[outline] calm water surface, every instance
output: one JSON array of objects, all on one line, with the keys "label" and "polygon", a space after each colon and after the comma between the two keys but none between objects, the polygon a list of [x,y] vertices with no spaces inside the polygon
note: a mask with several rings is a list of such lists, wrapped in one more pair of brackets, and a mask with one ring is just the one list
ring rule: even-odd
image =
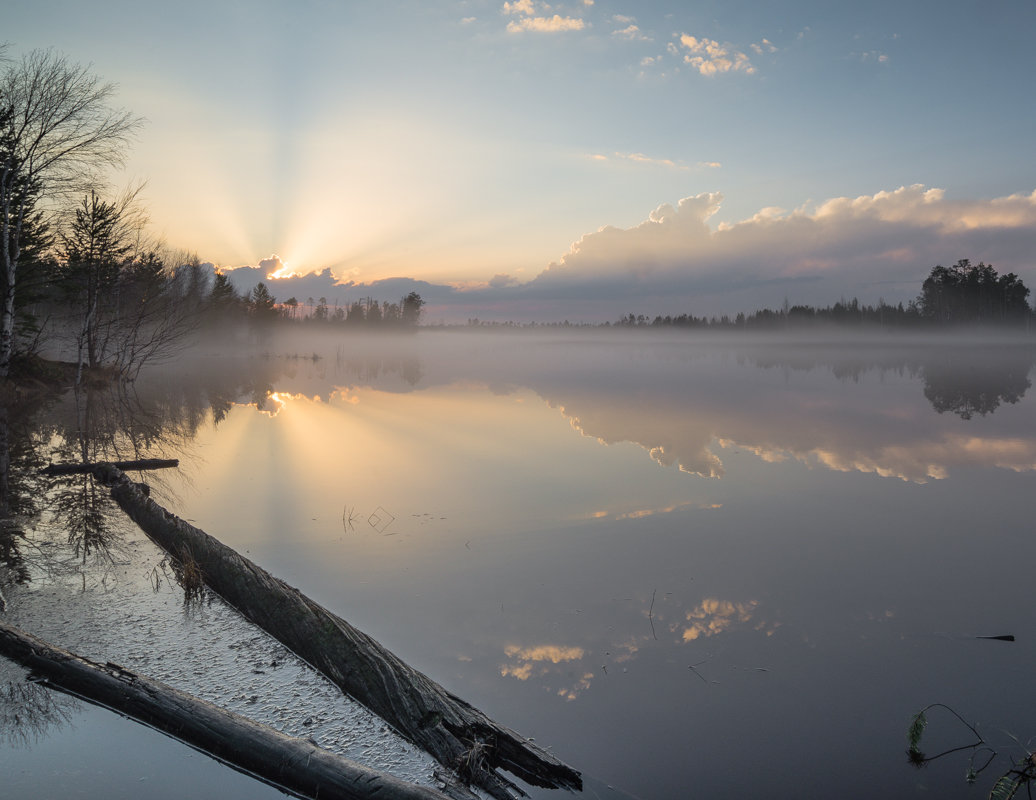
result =
[{"label": "calm water surface", "polygon": [[[168,368],[164,383],[138,387],[139,402],[177,410],[178,434],[152,449],[177,450],[182,470],[151,478],[158,500],[313,597],[500,722],[534,738],[585,774],[588,797],[963,797],[986,792],[1036,732],[1034,590],[1023,569],[1034,557],[1032,498],[1036,489],[1036,406],[1027,391],[1035,353],[1032,346],[939,346],[924,343],[750,344],[629,336],[470,335],[427,332],[401,342],[345,340],[314,348],[304,343],[279,343],[249,360],[210,357]],[[969,753],[945,757],[918,771],[906,764],[906,732],[913,712],[935,701],[950,705],[983,732],[1000,755],[972,788],[963,781]],[[935,712],[922,747],[930,753],[974,739],[966,728]],[[25,758],[25,747],[0,750],[4,770]],[[1014,643],[978,638],[1009,633]]]}]

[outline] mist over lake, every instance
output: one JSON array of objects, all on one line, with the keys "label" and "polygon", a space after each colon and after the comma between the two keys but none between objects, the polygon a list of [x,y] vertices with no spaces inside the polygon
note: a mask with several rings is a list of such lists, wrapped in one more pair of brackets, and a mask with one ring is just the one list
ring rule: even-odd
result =
[{"label": "mist over lake", "polygon": [[[872,796],[974,796],[964,778],[969,752],[946,756],[917,771],[907,763],[907,728],[918,709],[944,702],[982,731],[999,755],[977,779],[983,792],[1021,756],[1034,730],[1032,593],[1017,567],[1033,557],[1031,501],[1036,467],[1036,411],[1030,391],[1035,352],[1029,339],[917,338],[759,340],[631,331],[470,333],[424,330],[410,336],[267,340],[231,356],[210,345],[145,374],[123,391],[84,389],[10,421],[12,495],[28,492],[24,537],[2,573],[10,620],[91,658],[158,673],[175,686],[224,700],[305,735],[332,699],[298,711],[291,697],[329,698],[300,665],[288,674],[280,645],[255,638],[216,600],[187,605],[171,576],[154,587],[163,554],[87,484],[36,478],[29,468],[53,461],[148,455],[180,458],[179,470],[142,475],[159,502],[337,613],[453,692],[583,772],[586,797]],[[152,765],[188,758],[161,737],[140,737],[132,723],[80,708],[18,741],[13,713],[4,712],[3,771],[42,796],[125,796],[145,778],[148,796],[163,798],[208,791],[212,780]],[[340,750],[400,748],[385,767],[431,783],[430,768],[407,746],[366,739],[361,719],[350,733],[319,733]],[[974,740],[966,726],[935,709],[921,745],[928,755]],[[141,757],[58,744],[73,731],[125,738]],[[201,637],[215,653],[246,641],[249,658],[210,674],[190,643]],[[221,797],[278,795],[235,774]],[[69,534],[76,519],[82,531],[104,528],[90,549]],[[88,508],[108,520],[93,527],[71,512]],[[324,717],[362,714],[350,705]]]},{"label": "mist over lake", "polygon": [[3,4],[0,38],[0,797],[261,800],[289,795],[311,800],[550,800],[571,792],[589,800],[1031,797],[1036,786],[1033,596],[1024,568],[1033,560],[1036,174],[1032,143],[1035,3],[715,3],[513,0],[133,4],[36,0]]}]

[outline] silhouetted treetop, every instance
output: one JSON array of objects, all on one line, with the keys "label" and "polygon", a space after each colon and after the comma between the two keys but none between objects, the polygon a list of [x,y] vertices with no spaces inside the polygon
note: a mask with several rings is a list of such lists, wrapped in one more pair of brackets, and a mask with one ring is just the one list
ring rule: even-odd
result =
[{"label": "silhouetted treetop", "polygon": [[125,149],[142,120],[108,105],[115,87],[99,80],[86,69],[49,50],[34,50],[0,71],[0,268],[4,269],[3,295],[0,299],[0,376],[7,376],[15,344],[15,308],[22,255],[21,251],[26,219],[32,221],[38,199],[53,201],[93,187],[105,169],[122,164]]},{"label": "silhouetted treetop", "polygon": [[968,259],[962,259],[951,267],[935,266],[924,282],[918,303],[922,316],[931,321],[946,323],[1006,323],[1024,320],[1029,311],[1027,299],[1030,291],[1014,273],[999,275],[993,266],[981,262],[973,266]]}]

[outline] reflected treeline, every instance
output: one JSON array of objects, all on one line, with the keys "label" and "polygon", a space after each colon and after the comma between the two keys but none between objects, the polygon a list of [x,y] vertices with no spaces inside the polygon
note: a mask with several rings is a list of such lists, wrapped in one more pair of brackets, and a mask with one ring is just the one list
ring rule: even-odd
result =
[{"label": "reflected treeline", "polygon": [[976,415],[983,416],[994,413],[1002,403],[1013,404],[1018,403],[1032,385],[1028,376],[1036,359],[1036,355],[1031,352],[1008,352],[993,352],[983,359],[960,361],[944,354],[941,359],[932,359],[924,367],[924,395],[938,413],[951,412],[966,420]]},{"label": "reflected treeline", "polygon": [[336,365],[341,375],[350,377],[365,383],[372,383],[389,376],[397,376],[410,387],[415,387],[424,376],[421,360],[414,356],[346,356],[339,352],[336,361]]},{"label": "reflected treeline", "polygon": [[[842,422],[853,414],[843,397],[821,418],[814,411],[806,422],[797,408],[784,409],[788,394],[764,396],[756,389],[731,395],[702,375],[730,358],[749,367],[793,371],[825,370],[841,381],[860,382],[867,373],[891,374],[922,382],[924,396],[936,412],[972,419],[1021,400],[1029,389],[1036,352],[1026,345],[860,344],[737,345],[720,360],[683,347],[665,346],[649,359],[637,352],[595,347],[571,353],[567,349],[515,347],[513,353],[495,343],[481,352],[467,340],[418,356],[410,340],[405,348],[339,349],[334,355],[197,358],[150,372],[135,383],[83,387],[46,398],[0,406],[0,588],[28,580],[25,533],[43,513],[51,514],[81,567],[91,558],[109,562],[116,519],[107,491],[88,474],[43,478],[38,471],[49,462],[84,462],[183,457],[201,427],[220,423],[242,402],[264,410],[275,390],[327,397],[341,386],[359,383],[394,392],[464,380],[531,388],[573,420],[577,429],[606,443],[630,441],[642,444],[661,465],[677,463],[683,471],[712,478],[724,475],[717,448],[742,446],[771,461],[788,457],[817,459],[835,469],[857,469],[918,479],[938,476],[960,457],[956,442],[908,433],[890,418],[870,421],[876,426],[861,438]],[[814,403],[801,386],[796,389],[797,403]],[[995,463],[1022,469],[1024,464],[1007,463],[1001,447]],[[152,473],[146,479],[161,486],[161,473]]]},{"label": "reflected treeline", "polygon": [[[120,383],[101,387],[77,387],[63,396],[37,426],[48,432],[46,460],[56,463],[91,463],[148,458],[179,458],[206,417],[198,404],[184,402],[184,396],[148,385]],[[90,557],[103,562],[112,560],[112,548],[117,544],[116,523],[121,514],[111,501],[107,490],[89,473],[52,477],[45,495],[45,510],[53,514],[57,529],[64,532],[73,555],[84,565]]]},{"label": "reflected treeline", "polygon": [[[45,478],[38,473],[49,463],[91,463],[149,458],[182,458],[202,425],[222,423],[235,405],[245,403],[265,410],[278,382],[316,371],[314,393],[327,393],[329,366],[318,355],[250,358],[201,358],[151,373],[136,382],[120,382],[101,386],[87,385],[0,404],[0,569],[0,588],[30,579],[25,557],[26,533],[45,514],[51,514],[80,565],[91,558],[110,562],[118,513],[105,490],[89,473]],[[332,371],[363,380],[396,376],[412,387],[423,375],[419,359],[399,356],[347,357],[340,353]],[[161,484],[161,473],[151,473],[146,480]]]},{"label": "reflected treeline", "polygon": [[[224,365],[223,369],[200,370],[131,383],[79,387],[62,392],[36,395],[25,401],[0,404],[0,589],[29,581],[33,568],[45,572],[71,568],[69,554],[82,567],[91,559],[110,564],[121,514],[111,501],[108,491],[89,473],[46,477],[39,473],[48,463],[91,463],[148,458],[179,458],[187,451],[199,428],[211,419],[218,424],[232,405],[242,399],[262,405],[272,390],[273,376],[254,365],[232,369]],[[68,550],[57,560],[44,557],[39,547],[31,547],[28,534],[45,515],[51,515],[53,536],[62,538]],[[161,474],[152,473],[147,481],[161,483]]]},{"label": "reflected treeline", "polygon": [[[266,402],[279,368],[251,363],[208,370],[193,368],[183,374],[156,376],[154,380],[81,387],[65,391],[41,390],[23,394],[12,391],[0,404],[0,611],[16,594],[16,588],[41,577],[58,579],[83,574],[84,586],[88,576],[108,574],[122,540],[123,518],[107,490],[88,473],[45,477],[40,471],[50,463],[90,463],[148,458],[182,458],[201,426],[219,421],[235,401]],[[70,718],[72,707],[66,697],[24,680],[19,669],[0,658],[0,741],[27,746]],[[160,473],[148,473],[147,482],[157,484],[162,480]]]},{"label": "reflected treeline", "polygon": [[1014,404],[1020,401],[1031,386],[1029,375],[1036,363],[1036,350],[1027,345],[936,347],[885,348],[808,345],[792,348],[762,348],[746,352],[741,359],[760,367],[799,370],[828,369],[838,380],[858,382],[865,374],[876,371],[922,379],[924,395],[938,413],[953,413],[965,420],[992,414],[1004,403]]},{"label": "reflected treeline", "polygon": [[3,590],[9,585],[26,583],[30,577],[25,561],[26,531],[41,514],[44,480],[38,473],[46,462],[42,445],[48,434],[40,428],[39,421],[47,409],[47,403],[35,399],[28,401],[12,397],[8,402],[0,403],[0,605],[4,605]]},{"label": "reflected treeline", "polygon": [[53,730],[68,724],[80,706],[79,701],[70,696],[51,689],[36,681],[26,679],[26,673],[24,669],[0,656],[0,742],[18,747],[28,747],[44,739]]}]

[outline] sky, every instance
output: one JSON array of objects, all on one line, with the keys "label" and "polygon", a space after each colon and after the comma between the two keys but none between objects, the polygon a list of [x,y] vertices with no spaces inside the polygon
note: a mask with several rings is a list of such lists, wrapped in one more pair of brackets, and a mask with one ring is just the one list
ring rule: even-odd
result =
[{"label": "sky", "polygon": [[0,34],[10,59],[35,48],[53,48],[117,84],[115,103],[147,119],[113,188],[146,179],[144,196],[156,235],[227,271],[242,289],[274,273],[269,285],[275,296],[349,301],[366,296],[393,301],[413,288],[428,300],[426,319],[609,320],[626,313],[718,315],[798,303],[909,301],[934,265],[983,260],[1036,286],[1036,113],[1030,82],[1036,71],[1036,6],[1027,0],[870,2],[727,0],[722,2],[481,0],[267,0],[79,3],[66,0],[6,0]]}]

